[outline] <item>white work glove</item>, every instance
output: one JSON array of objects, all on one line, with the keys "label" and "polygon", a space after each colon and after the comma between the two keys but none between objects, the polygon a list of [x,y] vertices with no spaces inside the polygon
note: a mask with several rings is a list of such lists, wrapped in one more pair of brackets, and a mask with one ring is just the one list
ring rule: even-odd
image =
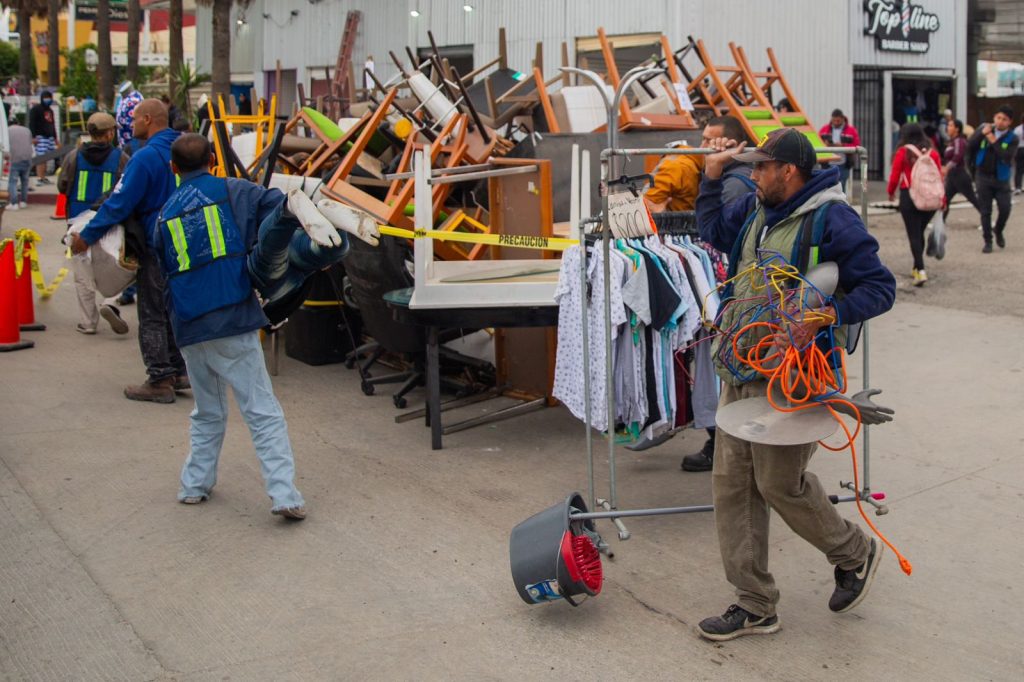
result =
[{"label": "white work glove", "polygon": [[336,228],[352,234],[372,246],[378,246],[380,233],[378,227],[378,222],[374,217],[367,213],[330,199],[321,199],[316,204],[317,210]]},{"label": "white work glove", "polygon": [[324,247],[337,247],[343,245],[343,239],[331,223],[317,209],[310,198],[304,194],[301,189],[292,189],[287,196],[287,208],[299,221],[304,230],[313,242]]}]

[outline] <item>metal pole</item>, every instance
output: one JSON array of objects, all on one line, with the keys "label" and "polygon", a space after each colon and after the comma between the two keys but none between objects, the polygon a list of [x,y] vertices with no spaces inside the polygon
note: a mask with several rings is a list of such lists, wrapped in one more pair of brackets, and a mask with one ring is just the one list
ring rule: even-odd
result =
[{"label": "metal pole", "polygon": [[[609,502],[613,510],[617,507],[616,455],[615,448],[615,396],[613,374],[613,347],[611,323],[611,285],[610,254],[612,237],[608,215],[608,183],[619,176],[614,157],[610,157],[607,164],[608,175],[604,179],[605,190],[602,197],[603,237],[602,241],[604,286],[606,374],[607,420],[607,433],[609,460]],[[620,82],[608,111],[608,133],[609,149],[615,149],[618,136],[619,106],[624,93],[636,80],[645,75],[659,73],[661,70],[642,67],[638,67],[628,71]],[[619,527],[621,538],[625,529]]]},{"label": "metal pole", "polygon": [[[614,520],[621,518],[654,516],[710,512],[714,511],[714,505],[694,505],[695,506],[625,510],[612,510],[601,512],[579,512],[570,514],[570,520],[575,521],[609,519]],[[828,500],[833,504],[856,501],[857,497],[853,495],[846,496],[830,495]]]},{"label": "metal pole", "polygon": [[580,265],[579,271],[580,279],[581,315],[584,401],[585,413],[585,430],[588,488],[587,505],[595,505],[595,484],[593,454],[593,446],[589,366],[590,360],[589,337],[589,322],[586,293],[587,289],[587,273],[585,231],[582,213],[584,209],[581,205],[581,163],[579,145],[573,145],[571,163],[571,182],[570,221],[577,231]]},{"label": "metal pole", "polygon": [[[864,423],[862,440],[863,478],[862,491],[854,491],[858,494],[862,494],[865,498],[869,497],[870,487],[870,445],[869,426]],[[867,179],[869,167],[868,155],[866,148],[860,148],[861,168],[861,206],[862,220],[867,230],[868,226],[868,197],[867,193],[868,183]],[[869,324],[866,320],[862,326],[862,334],[863,372],[862,381],[864,390],[870,387],[870,363]]]},{"label": "metal pole", "polygon": [[[433,169],[431,173],[431,177],[436,177],[446,175],[461,174],[494,168],[491,163],[484,163],[448,168],[443,168]],[[414,178],[415,173],[412,171],[398,173],[386,174],[382,178],[386,180],[405,179]]]},{"label": "metal pole", "polygon": [[[596,497],[594,478],[592,430],[589,378],[589,324],[586,301],[582,301],[585,390],[587,465],[590,497],[589,502],[596,506],[600,504]],[[607,220],[604,220],[602,232],[605,284],[606,354],[606,368],[609,373],[606,377],[606,388],[611,384],[610,353],[610,332],[609,253],[607,235]],[[611,115],[611,106],[603,79],[592,71],[571,67],[561,67],[561,72],[574,73],[589,81],[602,95],[610,121]],[[585,292],[587,284],[586,269],[586,253],[583,226],[581,222],[579,229],[581,268],[581,292]],[[589,154],[584,152],[585,162],[581,164],[582,185],[589,186]],[[615,483],[614,461],[610,460],[610,483],[613,501]],[[606,164],[602,155],[601,164],[602,188],[607,176]],[[602,191],[602,216],[607,214],[607,199],[606,192]],[[609,443],[614,447],[613,424]],[[613,396],[609,391],[609,402],[613,401]],[[611,125],[608,134],[611,141]],[[585,209],[589,212],[589,206]]]},{"label": "metal pole", "polygon": [[472,172],[430,178],[427,182],[431,185],[449,184],[497,177],[532,173],[537,171],[538,167],[534,165],[520,167],[492,170]]}]

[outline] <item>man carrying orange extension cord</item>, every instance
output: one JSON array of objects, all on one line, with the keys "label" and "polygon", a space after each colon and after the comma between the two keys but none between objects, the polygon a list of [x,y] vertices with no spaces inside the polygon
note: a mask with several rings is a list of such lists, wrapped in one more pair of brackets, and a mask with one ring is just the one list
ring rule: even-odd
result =
[{"label": "man carrying orange extension cord", "polygon": [[[824,227],[817,260],[837,263],[841,295],[834,303],[789,325],[786,335],[777,335],[774,343],[798,349],[808,346],[819,329],[837,321],[851,325],[882,314],[893,306],[896,280],[877,257],[878,244],[846,202],[836,167],[814,172],[817,161],[811,142],[795,130],[780,129],[769,134],[756,151],[744,151],[744,145],[721,139],[708,145],[721,151],[708,157],[696,207],[701,238],[730,255],[731,276],[755,265],[767,254],[776,253],[788,259],[796,251],[809,215],[823,205]],[[772,634],[780,629],[776,608],[780,595],[768,566],[768,538],[770,510],[774,510],[799,535],[820,550],[835,567],[835,588],[828,605],[833,612],[845,612],[860,603],[869,589],[884,548],[858,526],[842,518],[830,502],[817,478],[805,469],[817,445],[772,446],[745,441],[720,431],[716,443],[712,478],[716,523],[726,577],[735,587],[739,598],[722,615],[701,620],[697,631],[708,640],[722,641],[748,634]],[[719,408],[744,398],[766,396],[769,387],[764,375],[753,372],[743,377],[721,362],[721,344],[734,342],[722,333],[713,352],[723,385]],[[726,205],[722,204],[722,168],[733,161],[753,163],[757,191]],[[735,278],[733,299],[768,303],[765,291],[758,291],[749,278]],[[768,325],[748,325],[743,334],[766,336],[772,334]],[[723,311],[720,329],[745,324],[739,319],[723,319],[731,313]],[[757,345],[758,338],[744,339],[744,345]]]}]

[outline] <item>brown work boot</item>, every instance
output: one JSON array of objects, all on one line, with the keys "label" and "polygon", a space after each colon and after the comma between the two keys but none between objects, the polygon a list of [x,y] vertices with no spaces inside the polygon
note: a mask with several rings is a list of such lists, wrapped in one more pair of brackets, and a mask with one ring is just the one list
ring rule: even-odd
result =
[{"label": "brown work boot", "polygon": [[155,382],[146,382],[137,386],[128,386],[124,388],[124,396],[130,400],[147,401],[167,404],[175,402],[174,381],[174,377],[169,377]]},{"label": "brown work boot", "polygon": [[191,390],[191,386],[189,378],[187,374],[182,374],[175,377],[174,376],[173,389],[176,393],[183,391]]}]

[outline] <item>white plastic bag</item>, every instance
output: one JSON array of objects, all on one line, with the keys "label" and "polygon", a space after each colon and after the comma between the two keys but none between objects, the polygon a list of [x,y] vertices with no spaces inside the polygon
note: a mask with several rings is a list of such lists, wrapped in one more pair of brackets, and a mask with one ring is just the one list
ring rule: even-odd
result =
[{"label": "white plastic bag", "polygon": [[932,222],[932,230],[928,237],[927,247],[926,252],[938,260],[942,260],[945,255],[946,239],[947,239],[945,223],[941,211],[937,211]]},{"label": "white plastic bag", "polygon": [[[77,264],[83,273],[88,273],[95,283],[97,291],[106,298],[118,295],[129,285],[135,281],[138,264],[125,259],[124,250],[125,235],[123,225],[114,225],[99,241],[92,245]],[[95,211],[85,211],[70,221],[68,233],[80,233],[95,214]]]}]

